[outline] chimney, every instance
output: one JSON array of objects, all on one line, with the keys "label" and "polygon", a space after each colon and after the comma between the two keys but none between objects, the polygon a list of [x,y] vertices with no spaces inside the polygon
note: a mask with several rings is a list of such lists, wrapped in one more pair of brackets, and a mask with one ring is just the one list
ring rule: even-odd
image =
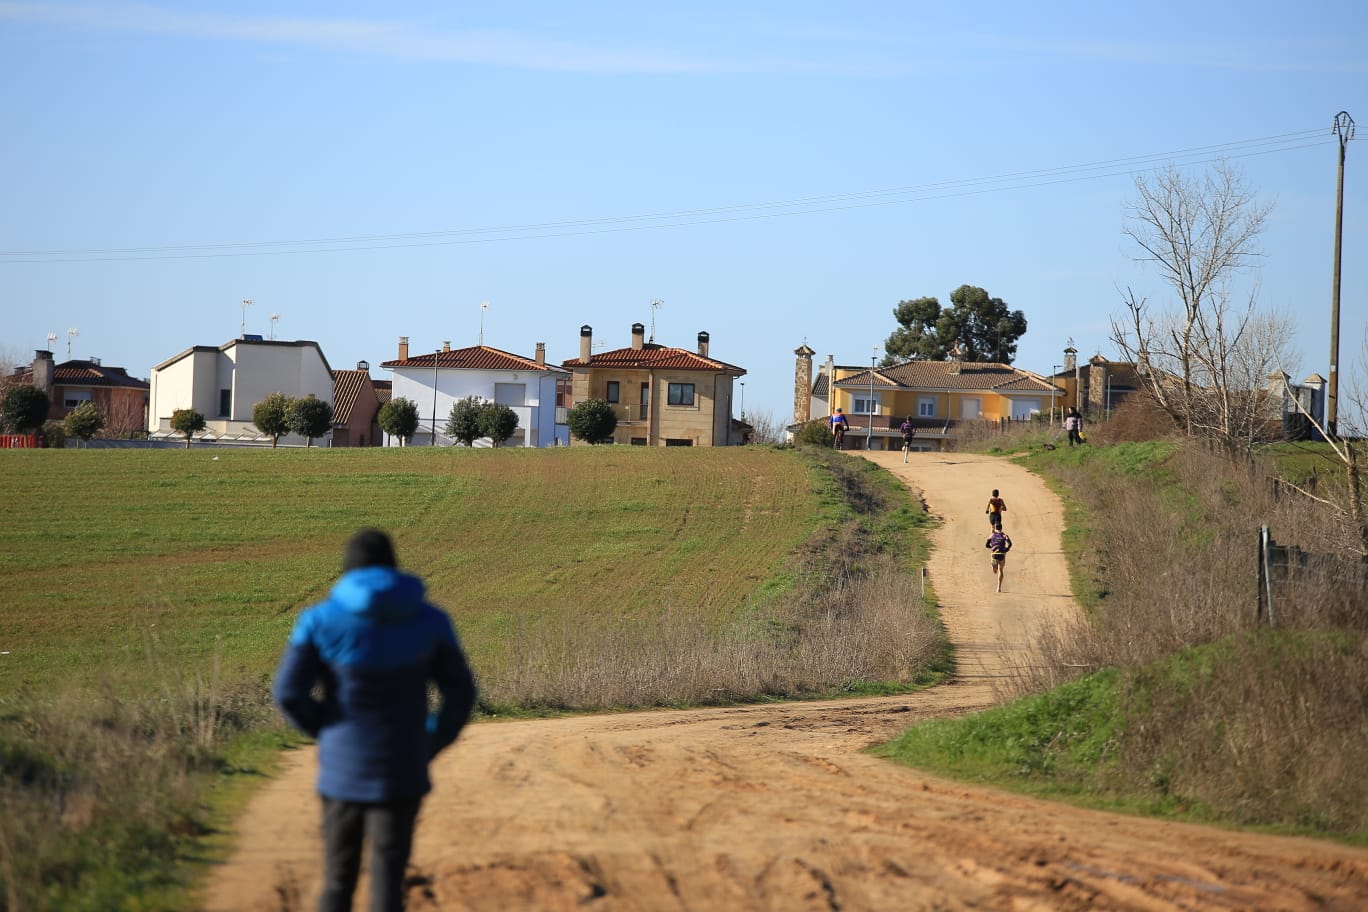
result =
[{"label": "chimney", "polygon": [[536,343],[535,360],[538,366],[545,366],[545,343],[543,342]]},{"label": "chimney", "polygon": [[586,324],[581,326],[580,333],[580,352],[579,359],[582,364],[587,365],[591,362],[592,356],[592,330],[591,326]]},{"label": "chimney", "polygon": [[813,360],[814,350],[805,344],[794,350],[796,357],[794,380],[794,423],[805,423],[811,419],[811,393],[813,382]]},{"label": "chimney", "polygon": [[369,372],[369,364],[366,360],[361,360],[357,362],[356,368],[358,371],[362,371]]},{"label": "chimney", "polygon": [[1076,368],[1077,360],[1076,362],[1077,349],[1072,346],[1068,346],[1064,351],[1064,360],[1063,369],[1069,372],[1073,372]]},{"label": "chimney", "polygon": [[697,337],[698,349],[697,349],[699,356],[705,358],[709,357],[709,333],[705,331],[700,331]]},{"label": "chimney", "polygon": [[442,346],[442,352],[451,352],[450,342],[449,340],[444,340]]},{"label": "chimney", "polygon": [[633,324],[631,328],[632,342],[632,350],[642,350],[644,345],[645,329],[644,325],[638,322]]},{"label": "chimney", "polygon": [[32,367],[31,385],[41,390],[50,400],[53,392],[53,386],[55,365],[52,352],[45,350],[35,350],[35,356]]},{"label": "chimney", "polygon": [[399,337],[398,350],[398,360],[407,360],[409,357],[409,337],[404,336]]}]

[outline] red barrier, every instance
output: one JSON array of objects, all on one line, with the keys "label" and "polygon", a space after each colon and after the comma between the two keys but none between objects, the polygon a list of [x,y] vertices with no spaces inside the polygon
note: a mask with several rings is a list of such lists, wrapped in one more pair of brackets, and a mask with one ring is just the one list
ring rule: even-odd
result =
[{"label": "red barrier", "polygon": [[9,434],[7,435],[0,435],[0,448],[40,448],[42,438],[38,435],[25,435]]}]

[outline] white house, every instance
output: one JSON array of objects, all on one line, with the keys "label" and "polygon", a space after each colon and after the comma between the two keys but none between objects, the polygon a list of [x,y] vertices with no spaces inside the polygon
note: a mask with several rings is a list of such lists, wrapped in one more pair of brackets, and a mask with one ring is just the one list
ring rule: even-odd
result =
[{"label": "white house", "polygon": [[[175,435],[169,424],[174,411],[191,407],[206,417],[205,437],[209,439],[247,441],[256,440],[261,436],[252,423],[254,406],[274,391],[297,399],[311,394],[333,405],[334,381],[331,368],[316,341],[264,341],[260,336],[246,335],[219,346],[195,346],[151,368],[147,430],[155,437]],[[292,434],[281,442],[304,444],[304,440]],[[328,437],[314,440],[315,445],[329,445]]]},{"label": "white house", "polygon": [[454,403],[471,396],[509,406],[518,417],[518,428],[504,446],[543,447],[569,444],[569,430],[557,408],[568,395],[570,372],[545,363],[545,343],[537,343],[535,358],[526,358],[483,345],[454,349],[445,341],[441,350],[410,356],[408,337],[400,337],[397,359],[381,363],[381,368],[393,371],[391,401],[405,397],[416,404],[420,420],[412,445],[445,445],[454,442],[445,435],[445,426]]}]

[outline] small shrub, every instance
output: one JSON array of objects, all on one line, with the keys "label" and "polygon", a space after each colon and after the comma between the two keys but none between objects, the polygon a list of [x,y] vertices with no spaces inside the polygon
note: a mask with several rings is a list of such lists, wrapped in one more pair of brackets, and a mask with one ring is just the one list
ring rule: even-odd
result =
[{"label": "small shrub", "polygon": [[610,443],[617,426],[617,418],[610,404],[604,399],[587,399],[576,404],[567,412],[567,424],[570,431],[575,437],[589,444]]}]

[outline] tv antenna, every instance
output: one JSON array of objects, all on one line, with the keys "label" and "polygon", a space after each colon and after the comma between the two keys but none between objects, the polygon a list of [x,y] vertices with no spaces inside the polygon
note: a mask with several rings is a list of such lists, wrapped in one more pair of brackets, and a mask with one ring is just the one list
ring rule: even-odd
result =
[{"label": "tv antenna", "polygon": [[489,308],[489,301],[483,301],[480,306],[481,315],[480,316],[479,345],[483,346],[484,338],[484,316]]},{"label": "tv antenna", "polygon": [[270,340],[275,341],[275,327],[280,318],[281,314],[277,312],[270,315],[271,328],[270,335]]},{"label": "tv antenna", "polygon": [[68,339],[67,346],[67,354],[68,360],[71,360],[72,344],[72,339],[79,334],[79,330],[73,327],[67,330],[67,335]]},{"label": "tv antenna", "polygon": [[650,304],[652,311],[650,334],[648,341],[654,343],[656,312],[663,307],[664,302],[660,299],[653,299]]},{"label": "tv antenna", "polygon": [[241,303],[242,309],[242,320],[240,328],[240,335],[245,335],[245,316],[248,307],[252,306],[254,302],[250,299],[243,299]]},{"label": "tv antenna", "polygon": [[47,345],[47,350],[51,352],[55,343],[58,338],[58,334],[54,332],[49,332],[46,337]]}]

